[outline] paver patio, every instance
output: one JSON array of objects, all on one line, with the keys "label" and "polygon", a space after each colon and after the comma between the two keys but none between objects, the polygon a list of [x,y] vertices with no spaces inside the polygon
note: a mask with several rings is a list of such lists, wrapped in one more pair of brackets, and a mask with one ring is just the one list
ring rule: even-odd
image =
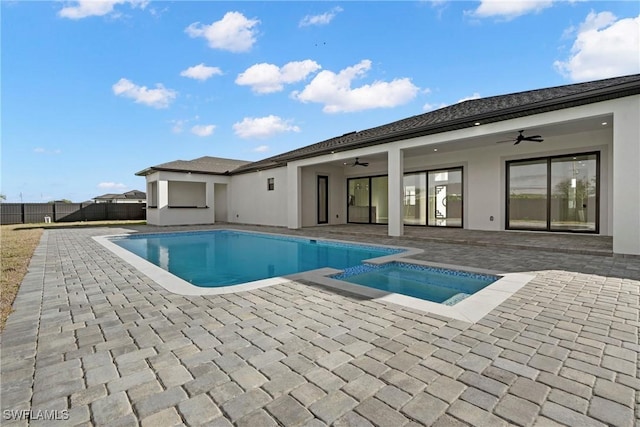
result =
[{"label": "paver patio", "polygon": [[[234,227],[424,248],[418,259],[509,272],[533,272],[537,277],[479,322],[471,324],[368,299],[303,282],[293,282],[236,294],[190,297],[171,294],[93,240],[90,236],[122,233],[123,229],[105,228],[45,230],[1,337],[1,387],[2,425],[125,425],[352,426],[496,426],[507,425],[640,426],[639,314],[640,310],[640,259],[610,256],[610,238],[516,233],[483,234],[458,230],[423,232],[409,226],[403,239],[386,238],[383,227],[326,227],[292,231],[274,228]],[[28,420],[15,416],[20,410],[57,411],[67,420]],[[135,227],[140,231],[159,230],[152,227]]]}]

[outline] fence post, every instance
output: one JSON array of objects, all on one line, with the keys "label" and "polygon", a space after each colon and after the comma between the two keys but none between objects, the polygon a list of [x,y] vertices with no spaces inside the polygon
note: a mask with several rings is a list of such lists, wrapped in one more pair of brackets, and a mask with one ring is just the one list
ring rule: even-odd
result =
[{"label": "fence post", "polygon": [[23,202],[21,205],[21,223],[24,224],[25,224],[25,205]]}]

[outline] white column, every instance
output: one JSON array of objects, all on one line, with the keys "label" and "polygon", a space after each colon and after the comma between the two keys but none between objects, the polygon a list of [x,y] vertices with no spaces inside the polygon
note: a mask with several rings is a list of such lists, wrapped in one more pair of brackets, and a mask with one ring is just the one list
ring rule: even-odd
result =
[{"label": "white column", "polygon": [[404,168],[403,163],[404,159],[403,153],[398,147],[391,147],[388,152],[388,236],[402,236],[404,231],[403,220],[403,174]]},{"label": "white column", "polygon": [[168,180],[157,180],[157,223],[153,225],[168,225],[169,223],[167,218],[169,215],[167,208],[168,206]]},{"label": "white column", "polygon": [[213,224],[216,222],[215,215],[216,204],[215,201],[216,200],[215,195],[215,182],[211,179],[207,179],[206,184],[206,198],[205,202],[209,209],[209,218],[211,223]]},{"label": "white column", "polygon": [[291,164],[287,164],[287,201],[288,223],[288,229],[297,229],[301,228],[302,217],[301,200],[301,168]]},{"label": "white column", "polygon": [[157,205],[158,209],[165,208],[168,206],[168,180],[157,180]]},{"label": "white column", "polygon": [[613,253],[618,254],[625,254],[640,255],[640,119],[640,96],[619,99],[614,110],[613,125]]}]

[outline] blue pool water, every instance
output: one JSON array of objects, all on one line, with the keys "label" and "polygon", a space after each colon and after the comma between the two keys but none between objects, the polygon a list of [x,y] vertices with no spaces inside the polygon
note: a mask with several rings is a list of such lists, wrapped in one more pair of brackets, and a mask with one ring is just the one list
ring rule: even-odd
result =
[{"label": "blue pool water", "polygon": [[113,238],[114,243],[183,279],[197,286],[204,287],[216,287],[233,285],[268,278],[288,275],[324,267],[343,269],[359,265],[363,260],[403,252],[399,249],[306,239],[302,238],[225,230],[137,235]]},{"label": "blue pool water", "polygon": [[401,294],[447,305],[453,305],[498,280],[497,276],[478,274],[446,269],[429,267],[397,262],[392,262],[387,264],[375,265],[367,264],[347,269],[343,273],[332,276],[332,278],[389,292]]}]

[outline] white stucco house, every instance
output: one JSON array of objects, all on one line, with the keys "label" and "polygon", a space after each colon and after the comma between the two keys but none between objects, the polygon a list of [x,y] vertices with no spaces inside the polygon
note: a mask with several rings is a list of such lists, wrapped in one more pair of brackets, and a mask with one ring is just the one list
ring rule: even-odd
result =
[{"label": "white stucco house", "polygon": [[350,133],[256,162],[205,157],[189,161],[175,161],[147,168],[135,174],[146,177],[148,201],[147,222],[154,225],[211,224],[219,221],[279,226],[295,228],[325,224],[365,223],[386,224],[389,236],[402,236],[405,226],[459,227],[478,230],[533,230],[543,232],[589,233],[612,236],[614,254],[640,255],[640,74],[471,100],[373,128]]}]

